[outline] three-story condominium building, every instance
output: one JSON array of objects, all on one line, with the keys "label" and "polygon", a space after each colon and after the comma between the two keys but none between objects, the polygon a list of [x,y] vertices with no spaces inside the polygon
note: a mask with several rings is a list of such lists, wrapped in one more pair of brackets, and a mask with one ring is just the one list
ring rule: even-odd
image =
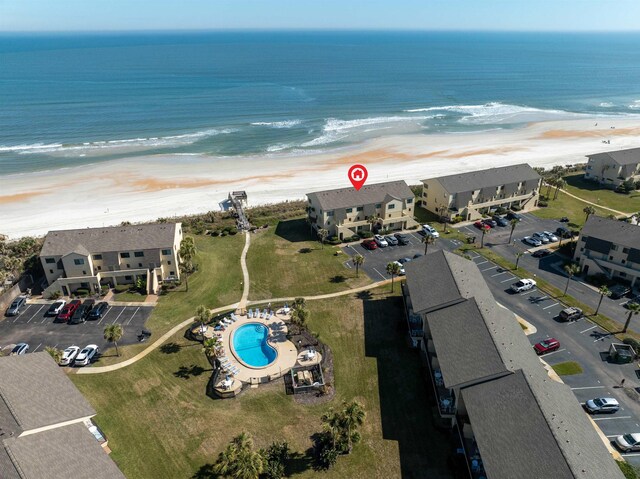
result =
[{"label": "three-story condominium building", "polygon": [[608,277],[630,283],[632,287],[640,284],[637,280],[640,276],[640,226],[612,219],[590,215],[579,236],[574,255],[574,260],[580,264],[584,275],[604,274]]},{"label": "three-story condominium building", "polygon": [[308,193],[308,217],[315,230],[327,229],[329,236],[336,236],[340,239],[348,238],[363,230],[372,230],[385,229],[400,230],[415,226],[414,213],[414,194],[404,181],[393,181],[382,183],[365,185],[359,191],[354,188],[345,188]]},{"label": "three-story condominium building", "polygon": [[591,155],[587,155],[588,161],[585,173],[585,179],[592,180],[609,187],[614,188],[630,180],[634,182],[640,180],[640,148],[627,149],[600,153]]},{"label": "three-story condominium building", "polygon": [[49,285],[43,294],[47,295],[57,291],[67,296],[80,287],[95,292],[100,290],[101,285],[115,286],[119,284],[134,283],[140,278],[146,281],[148,293],[155,293],[162,281],[179,279],[179,257],[178,253],[182,239],[182,223],[158,223],[124,226],[53,231],[47,234],[40,255],[40,260]]},{"label": "three-story condominium building", "polygon": [[527,164],[513,165],[427,179],[423,180],[422,206],[429,211],[449,220],[457,216],[461,217],[464,222],[479,219],[485,214],[498,207],[513,208],[524,211],[531,210],[537,206],[541,179],[537,172]]}]

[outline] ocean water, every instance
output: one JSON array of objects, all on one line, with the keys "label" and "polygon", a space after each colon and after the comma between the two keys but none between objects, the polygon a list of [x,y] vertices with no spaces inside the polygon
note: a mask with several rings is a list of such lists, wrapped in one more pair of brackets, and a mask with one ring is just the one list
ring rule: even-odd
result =
[{"label": "ocean water", "polygon": [[206,155],[213,161],[220,156],[285,155],[318,152],[389,134],[422,134],[512,128],[534,121],[582,118],[604,115],[640,117],[640,34],[405,33],[354,32],[237,32],[176,34],[169,33],[80,35],[0,35],[0,175],[50,169],[153,154]]}]

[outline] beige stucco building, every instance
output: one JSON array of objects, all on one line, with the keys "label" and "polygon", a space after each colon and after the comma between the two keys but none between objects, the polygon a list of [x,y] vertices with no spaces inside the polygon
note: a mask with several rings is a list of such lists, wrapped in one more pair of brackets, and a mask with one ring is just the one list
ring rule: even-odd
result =
[{"label": "beige stucco building", "polygon": [[[414,194],[404,181],[394,181],[363,186],[359,191],[354,188],[345,188],[308,193],[308,216],[315,230],[325,229],[329,232],[329,236],[336,236],[341,239],[348,238],[363,230],[370,231],[378,228],[396,230],[406,229],[417,224],[413,218],[414,212]],[[378,224],[374,225],[369,220],[373,217],[379,218]]]},{"label": "beige stucco building", "polygon": [[47,234],[39,257],[49,285],[44,292],[45,296],[57,291],[67,296],[78,288],[85,288],[95,292],[99,291],[101,285],[111,285],[134,283],[140,278],[145,279],[149,293],[156,293],[160,284],[166,280],[180,279],[178,252],[182,238],[182,223],[158,223],[137,225],[70,230],[52,231]]},{"label": "beige stucco building", "polygon": [[587,156],[588,160],[585,175],[585,179],[592,180],[609,187],[614,188],[629,180],[634,181],[640,180],[640,148],[628,149],[601,153]]},{"label": "beige stucco building", "polygon": [[471,221],[481,218],[483,214],[499,207],[510,208],[515,206],[522,211],[527,211],[537,207],[541,178],[527,163],[495,168],[422,180],[423,185],[422,202],[421,206],[433,213],[450,220],[456,216],[461,216],[463,221]]},{"label": "beige stucco building", "polygon": [[637,285],[640,274],[640,226],[612,219],[591,215],[581,231],[574,255],[574,260],[580,264],[584,275],[604,274],[611,279],[617,279],[622,282],[629,283],[632,287]]}]

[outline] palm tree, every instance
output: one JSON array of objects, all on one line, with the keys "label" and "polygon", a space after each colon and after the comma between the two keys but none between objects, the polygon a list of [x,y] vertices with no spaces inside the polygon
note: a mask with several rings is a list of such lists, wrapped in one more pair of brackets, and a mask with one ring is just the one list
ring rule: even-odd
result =
[{"label": "palm tree", "polygon": [[330,434],[332,441],[333,447],[335,450],[338,436],[340,435],[341,425],[342,420],[341,415],[332,408],[331,407],[328,411],[321,416],[321,421],[323,424],[323,428]]},{"label": "palm tree", "polygon": [[563,178],[559,178],[556,182],[555,185],[554,200],[556,200],[560,189],[564,189],[566,187],[567,183]]},{"label": "palm tree", "polygon": [[194,241],[192,237],[186,237],[182,240],[179,251],[179,256],[181,263],[179,267],[180,271],[184,275],[185,281],[186,291],[188,291],[188,276],[193,270],[193,262],[196,253],[196,249]]},{"label": "palm tree", "polygon": [[555,186],[557,179],[557,177],[553,176],[551,176],[545,180],[545,182],[547,186],[547,193],[546,195],[547,199],[550,199],[550,191],[553,186]]},{"label": "palm tree", "polygon": [[600,307],[603,300],[603,296],[607,296],[607,297],[612,293],[606,285],[602,285],[599,289],[600,297],[598,305],[594,314],[595,315],[597,315]]},{"label": "palm tree", "polygon": [[324,243],[329,233],[327,229],[322,228],[318,230],[318,237],[320,238],[322,246],[322,248],[324,247]]},{"label": "palm tree", "polygon": [[435,244],[436,240],[436,238],[430,234],[424,234],[426,235],[422,237],[421,241],[425,246],[425,250],[424,254],[426,255],[428,250],[428,246],[431,244]]},{"label": "palm tree", "polygon": [[391,275],[391,292],[393,292],[394,288],[394,277],[400,274],[401,268],[401,267],[398,263],[394,262],[390,262],[389,264],[388,262],[386,269],[387,273]]},{"label": "palm tree", "polygon": [[352,259],[353,264],[356,268],[356,276],[359,277],[359,267],[362,266],[365,260],[364,256],[360,255],[361,254],[356,254]]},{"label": "palm tree", "polygon": [[631,320],[632,316],[637,314],[640,313],[640,304],[636,303],[629,303],[628,302],[627,307],[629,309],[628,316],[625,323],[624,327],[622,331],[625,334],[627,330]]},{"label": "palm tree", "polygon": [[585,221],[587,221],[590,215],[597,213],[594,207],[589,205],[584,208],[583,211],[586,215],[586,217]]},{"label": "palm tree", "polygon": [[229,476],[235,479],[258,479],[260,475],[264,470],[264,458],[259,452],[254,450],[252,437],[243,431],[238,437],[237,435],[219,456],[213,468],[213,472],[222,476]]},{"label": "palm tree", "polygon": [[291,320],[296,324],[300,326],[304,326],[310,315],[310,311],[302,307],[297,307],[292,309],[291,314]]},{"label": "palm tree", "polygon": [[520,258],[525,254],[523,252],[519,252],[515,254],[516,258],[515,268],[517,271],[519,262]]},{"label": "palm tree", "polygon": [[376,214],[372,214],[367,220],[367,221],[371,226],[371,231],[374,231],[375,227],[379,222],[381,218]]},{"label": "palm tree", "polygon": [[483,226],[481,230],[482,234],[481,239],[481,248],[485,247],[484,246],[484,241],[485,235],[486,235],[490,233],[490,227],[486,225],[483,224]]},{"label": "palm tree", "polygon": [[519,222],[519,220],[514,218],[515,219],[510,220],[510,227],[511,229],[508,243],[511,243],[512,237],[515,229]]},{"label": "palm tree", "polygon": [[220,346],[220,342],[216,336],[206,339],[203,343],[203,351],[209,362],[213,365],[213,361],[214,361],[218,354],[218,349]]},{"label": "palm tree", "polygon": [[63,351],[59,349],[54,347],[47,346],[43,349],[45,349],[45,351],[49,353],[56,363],[60,363],[61,360],[63,355]]},{"label": "palm tree", "polygon": [[117,343],[123,336],[123,327],[119,324],[111,324],[106,326],[104,330],[104,339],[109,342],[113,342],[115,346],[116,350],[117,356],[120,356]]},{"label": "palm tree", "polygon": [[571,263],[564,266],[564,270],[568,275],[568,277],[563,296],[566,295],[569,285],[571,279],[574,275],[580,273],[581,269],[579,265],[575,263]]},{"label": "palm tree", "polygon": [[211,313],[209,309],[205,306],[204,305],[200,305],[196,310],[196,320],[202,324],[204,324],[208,322],[211,318]]},{"label": "palm tree", "polygon": [[343,402],[344,407],[342,413],[343,422],[346,430],[348,445],[348,452],[351,452],[353,445],[359,438],[359,434],[354,429],[362,425],[366,416],[364,408],[361,404],[356,401],[349,403]]}]

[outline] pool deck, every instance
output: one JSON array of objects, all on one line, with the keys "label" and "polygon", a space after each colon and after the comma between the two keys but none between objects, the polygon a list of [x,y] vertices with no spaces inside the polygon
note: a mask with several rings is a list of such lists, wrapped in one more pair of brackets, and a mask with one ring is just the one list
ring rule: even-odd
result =
[{"label": "pool deck", "polygon": [[[234,379],[243,383],[254,384],[263,383],[280,377],[289,372],[296,364],[298,360],[298,354],[295,345],[286,339],[287,329],[285,322],[290,319],[290,314],[285,314],[283,310],[278,310],[271,319],[267,320],[263,318],[247,318],[246,314],[242,315],[235,314],[239,319],[228,326],[219,337],[222,343],[226,357],[230,360],[231,364],[238,369],[238,373],[234,375]],[[269,343],[277,352],[277,357],[274,362],[267,366],[258,368],[252,368],[239,361],[231,344],[231,339],[235,330],[248,323],[257,323],[265,325],[269,331]]]}]

